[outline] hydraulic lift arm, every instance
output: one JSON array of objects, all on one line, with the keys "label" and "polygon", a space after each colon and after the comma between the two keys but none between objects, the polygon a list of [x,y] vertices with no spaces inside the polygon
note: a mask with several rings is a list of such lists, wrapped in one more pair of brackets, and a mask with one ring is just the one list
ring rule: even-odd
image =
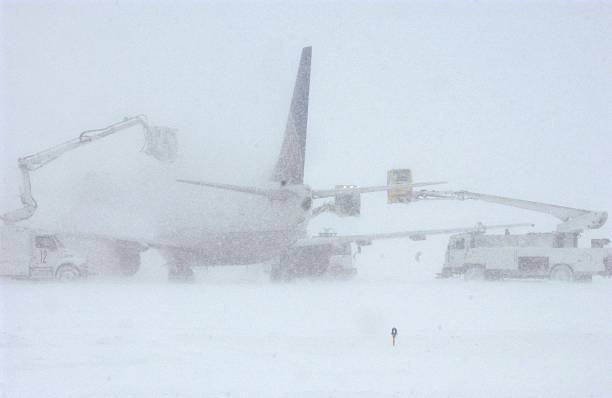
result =
[{"label": "hydraulic lift arm", "polygon": [[177,149],[176,130],[165,127],[149,125],[144,114],[126,118],[121,121],[100,129],[83,131],[78,137],[31,155],[26,156],[18,159],[18,166],[21,173],[22,184],[20,197],[23,207],[4,214],[0,218],[6,224],[12,224],[30,218],[37,209],[37,203],[32,194],[30,178],[30,172],[39,169],[69,151],[86,145],[123,130],[139,125],[144,129],[146,142],[143,152],[161,161],[173,161],[176,157]]},{"label": "hydraulic lift arm", "polygon": [[442,191],[422,190],[413,192],[413,200],[443,199],[454,200],[477,200],[544,213],[551,215],[562,221],[557,226],[557,232],[581,232],[585,229],[596,229],[602,227],[605,223],[607,219],[607,212],[586,210],[524,200],[491,195],[466,191]]}]

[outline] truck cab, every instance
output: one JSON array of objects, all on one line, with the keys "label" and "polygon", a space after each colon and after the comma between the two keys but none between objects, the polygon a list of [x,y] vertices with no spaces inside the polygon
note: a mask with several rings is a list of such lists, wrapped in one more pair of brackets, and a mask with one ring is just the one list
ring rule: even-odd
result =
[{"label": "truck cab", "polygon": [[473,247],[473,234],[458,234],[450,237],[448,245],[446,250],[445,257],[445,264],[463,264],[466,256],[466,252],[471,245]]},{"label": "truck cab", "polygon": [[0,227],[0,276],[24,279],[48,279],[71,280],[87,277],[87,267],[84,260],[76,256],[64,247],[62,243],[55,234],[47,232],[19,226],[8,225]]}]

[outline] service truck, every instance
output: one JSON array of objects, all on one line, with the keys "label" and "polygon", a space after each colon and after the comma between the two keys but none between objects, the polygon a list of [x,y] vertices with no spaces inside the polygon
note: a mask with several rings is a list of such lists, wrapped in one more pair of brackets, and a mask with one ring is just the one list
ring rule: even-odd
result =
[{"label": "service truck", "polygon": [[66,249],[55,234],[26,227],[11,225],[0,226],[0,276],[24,279],[46,279],[73,280],[86,277],[88,272],[86,262]]},{"label": "service truck", "polygon": [[446,258],[440,277],[447,277],[457,275],[463,275],[465,279],[493,279],[509,277],[549,278],[555,280],[591,280],[593,275],[611,276],[612,272],[612,250],[604,247],[609,243],[609,239],[593,239],[591,248],[579,248],[577,243],[582,231],[601,228],[606,222],[608,215],[606,211],[593,211],[519,199],[466,191],[436,191],[423,190],[413,192],[413,200],[476,200],[548,214],[560,220],[555,231],[542,233],[512,234],[507,230],[503,235],[487,235],[479,231],[458,234],[451,236],[446,252]]},{"label": "service truck", "polygon": [[604,247],[609,243],[609,239],[593,239],[590,248],[578,248],[578,234],[569,232],[551,232],[549,233],[539,233],[491,235],[478,233],[465,233],[451,236],[446,252],[445,262],[440,277],[449,277],[460,274],[467,280],[514,278],[542,278],[560,281],[590,281],[594,275],[612,276],[612,249]]}]

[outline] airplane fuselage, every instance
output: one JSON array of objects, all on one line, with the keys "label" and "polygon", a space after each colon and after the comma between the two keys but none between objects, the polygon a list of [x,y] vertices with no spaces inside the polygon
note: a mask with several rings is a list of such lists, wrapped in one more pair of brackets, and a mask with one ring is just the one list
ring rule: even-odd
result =
[{"label": "airplane fuselage", "polygon": [[[233,203],[233,211],[228,211],[227,205],[222,216],[225,228],[218,228],[213,214],[206,214],[202,220],[195,216],[190,220],[177,220],[178,227],[174,228],[174,223],[169,224],[159,237],[167,246],[163,251],[170,261],[188,263],[193,266],[204,265],[239,265],[265,262],[275,258],[294,244],[297,240],[307,236],[307,228],[311,215],[312,201],[310,187],[301,184],[283,187],[277,198],[256,197],[238,192],[226,193],[237,199]],[[189,188],[199,191],[202,188]]]}]

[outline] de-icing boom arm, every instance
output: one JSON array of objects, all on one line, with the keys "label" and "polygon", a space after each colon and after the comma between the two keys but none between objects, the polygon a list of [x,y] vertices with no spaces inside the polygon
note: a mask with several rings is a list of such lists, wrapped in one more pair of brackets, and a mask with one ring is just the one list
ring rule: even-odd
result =
[{"label": "de-icing boom arm", "polygon": [[585,210],[537,202],[491,195],[465,191],[435,191],[421,190],[413,193],[415,200],[436,199],[467,200],[477,200],[509,206],[548,214],[553,216],[562,221],[557,227],[557,232],[581,232],[585,229],[597,229],[604,225],[607,219],[607,212]]},{"label": "de-icing boom arm", "polygon": [[143,114],[131,117],[126,117],[121,121],[110,125],[104,128],[84,131],[78,137],[31,155],[26,156],[18,159],[18,166],[21,172],[22,180],[21,194],[20,196],[23,207],[4,214],[0,218],[6,224],[10,224],[30,218],[36,210],[38,204],[32,195],[30,177],[29,173],[42,167],[69,151],[83,146],[118,132],[137,125],[142,126],[145,132],[146,145],[144,149],[145,153],[154,157],[161,161],[173,161],[176,157],[177,147],[175,130],[166,127],[150,126]]}]

